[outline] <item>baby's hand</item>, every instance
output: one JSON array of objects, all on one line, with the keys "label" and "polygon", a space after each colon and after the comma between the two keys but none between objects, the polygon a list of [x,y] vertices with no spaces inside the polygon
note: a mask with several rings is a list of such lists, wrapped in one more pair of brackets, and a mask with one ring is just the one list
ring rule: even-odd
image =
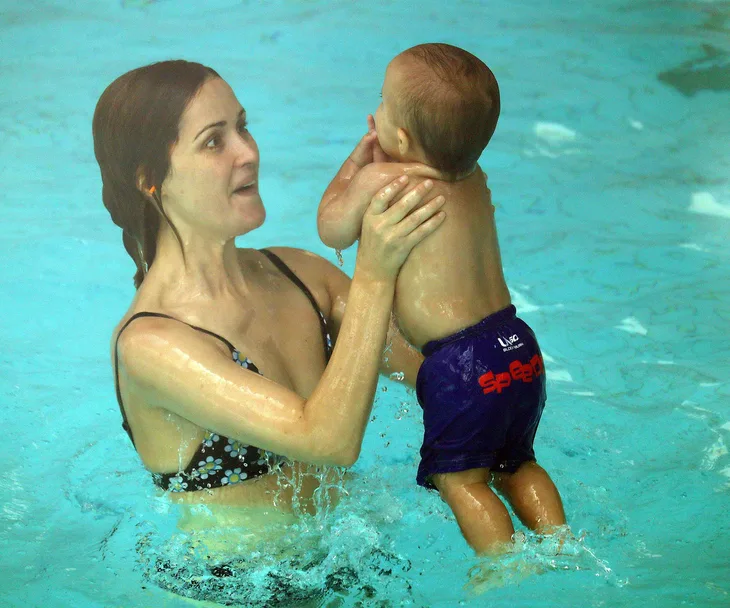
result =
[{"label": "baby's hand", "polygon": [[392,158],[384,152],[380,145],[375,128],[375,124],[373,115],[369,114],[367,118],[368,126],[369,133],[376,133],[376,137],[373,146],[373,162],[392,162]]},{"label": "baby's hand", "polygon": [[377,143],[377,136],[374,131],[370,131],[364,135],[353,151],[349,156],[349,160],[353,162],[360,169],[370,164],[374,161],[374,146],[380,147]]},{"label": "baby's hand", "polygon": [[348,158],[360,169],[374,162],[379,163],[386,163],[393,162],[391,157],[386,154],[382,149],[379,143],[375,129],[375,124],[373,116],[370,113],[367,118],[368,127],[368,131],[362,138]]}]

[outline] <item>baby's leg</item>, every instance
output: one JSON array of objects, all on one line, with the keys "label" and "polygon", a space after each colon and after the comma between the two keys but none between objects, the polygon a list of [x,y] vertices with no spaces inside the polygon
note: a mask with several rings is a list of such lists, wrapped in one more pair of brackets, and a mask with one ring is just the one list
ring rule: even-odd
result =
[{"label": "baby's leg", "polygon": [[470,546],[479,554],[493,554],[505,552],[511,542],[514,531],[513,525],[506,507],[488,485],[490,471],[486,468],[480,468],[460,472],[433,474],[432,481],[439,491],[441,496],[449,506],[454,514],[464,537]]},{"label": "baby's leg", "polygon": [[531,461],[523,463],[514,473],[494,473],[493,478],[493,484],[508,501],[523,524],[527,527],[541,534],[547,534],[553,531],[556,527],[565,525],[566,521],[562,501],[558,491],[547,472],[535,462]]}]

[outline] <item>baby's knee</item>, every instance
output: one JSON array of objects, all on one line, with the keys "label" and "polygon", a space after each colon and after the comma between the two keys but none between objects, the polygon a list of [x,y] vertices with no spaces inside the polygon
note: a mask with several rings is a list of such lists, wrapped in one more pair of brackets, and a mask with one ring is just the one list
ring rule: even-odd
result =
[{"label": "baby's knee", "polygon": [[451,495],[455,493],[460,493],[472,486],[479,485],[487,485],[490,478],[490,473],[489,469],[483,468],[476,468],[463,471],[444,473],[436,473],[431,476],[432,483],[436,487],[443,498],[448,501],[445,495]]}]

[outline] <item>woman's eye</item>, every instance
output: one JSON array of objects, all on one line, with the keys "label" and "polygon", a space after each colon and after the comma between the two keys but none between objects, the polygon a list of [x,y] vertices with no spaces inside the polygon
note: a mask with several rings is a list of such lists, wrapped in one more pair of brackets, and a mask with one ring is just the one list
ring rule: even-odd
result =
[{"label": "woman's eye", "polygon": [[209,149],[214,149],[220,146],[221,140],[220,136],[217,135],[212,137],[206,142],[205,147]]},{"label": "woman's eye", "polygon": [[246,121],[242,121],[244,122],[239,123],[238,128],[239,133],[242,133],[247,131],[248,124]]}]

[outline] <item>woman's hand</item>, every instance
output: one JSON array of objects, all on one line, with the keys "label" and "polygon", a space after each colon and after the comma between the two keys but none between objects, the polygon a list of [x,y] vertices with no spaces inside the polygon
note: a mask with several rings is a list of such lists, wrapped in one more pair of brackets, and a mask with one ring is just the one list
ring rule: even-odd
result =
[{"label": "woman's hand", "polygon": [[378,192],[400,175],[443,180],[447,178],[438,170],[420,162],[397,163],[385,154],[379,144],[372,115],[368,115],[369,132],[363,136],[326,189],[319,204],[317,215],[317,225],[320,238],[328,246],[337,249],[347,249],[360,237],[363,218],[366,209]]},{"label": "woman's hand", "polygon": [[432,180],[426,180],[394,202],[408,183],[408,176],[401,176],[375,194],[364,214],[356,265],[356,272],[366,273],[373,280],[394,281],[401,267],[414,247],[439,227],[445,218],[445,214],[440,210],[445,201],[444,196],[439,196],[421,205],[428,192],[433,186]]}]

